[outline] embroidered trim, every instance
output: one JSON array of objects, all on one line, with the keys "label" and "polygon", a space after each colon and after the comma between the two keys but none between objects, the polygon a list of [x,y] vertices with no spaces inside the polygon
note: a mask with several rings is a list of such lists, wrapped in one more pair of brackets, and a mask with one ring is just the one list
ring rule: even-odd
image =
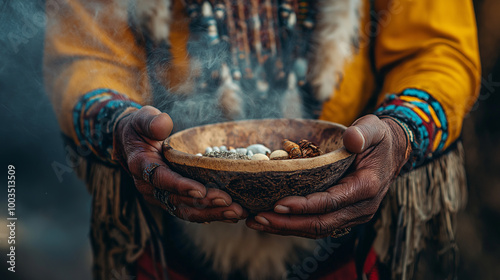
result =
[{"label": "embroidered trim", "polygon": [[426,92],[416,89],[407,89],[398,95],[394,94],[387,96],[384,102],[374,113],[379,116],[386,115],[399,119],[407,124],[413,131],[415,136],[415,140],[412,144],[412,156],[409,161],[412,168],[421,164],[427,159],[432,158],[433,154],[441,152],[448,137],[448,125],[445,113],[441,104]]},{"label": "embroidered trim", "polygon": [[112,160],[113,142],[113,131],[115,123],[119,116],[127,109],[131,107],[141,109],[141,105],[132,101],[126,96],[110,89],[96,89],[82,96],[73,109],[73,122],[74,128],[77,138],[76,145],[77,145],[89,150],[102,161],[114,164],[117,162]]}]

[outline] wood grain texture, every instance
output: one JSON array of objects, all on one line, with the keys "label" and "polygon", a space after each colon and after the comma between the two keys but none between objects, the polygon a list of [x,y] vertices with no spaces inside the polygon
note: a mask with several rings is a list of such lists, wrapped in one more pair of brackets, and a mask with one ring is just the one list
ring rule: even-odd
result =
[{"label": "wood grain texture", "polygon": [[[221,123],[196,127],[179,132],[166,139],[163,146],[163,152],[168,165],[175,171],[186,177],[196,180],[210,187],[219,188],[229,193],[234,200],[252,212],[268,211],[274,207],[274,203],[281,198],[292,195],[305,195],[327,189],[338,181],[354,160],[354,155],[346,151],[342,144],[342,136],[345,126],[328,122],[315,120],[283,119],[268,119]],[[314,158],[267,161],[234,160],[203,157],[194,155],[204,151],[207,146],[225,146],[245,147],[251,144],[260,143],[269,147],[273,150],[281,148],[281,142],[285,138],[295,141],[306,139],[318,144],[325,154]]]}]

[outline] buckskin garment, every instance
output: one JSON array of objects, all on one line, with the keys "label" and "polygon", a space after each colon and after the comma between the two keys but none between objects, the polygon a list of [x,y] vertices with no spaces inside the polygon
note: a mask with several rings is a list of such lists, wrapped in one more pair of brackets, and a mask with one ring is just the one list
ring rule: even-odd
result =
[{"label": "buckskin garment", "polygon": [[396,111],[420,136],[419,148],[422,155],[409,171],[395,179],[373,222],[352,231],[332,257],[331,270],[337,270],[343,259],[355,260],[354,274],[368,274],[365,264],[376,261],[388,268],[391,277],[405,279],[414,277],[424,261],[417,262],[417,256],[430,248],[440,252],[440,262],[446,271],[454,271],[457,254],[454,233],[454,216],[466,201],[465,173],[463,167],[463,151],[458,141],[464,117],[477,99],[480,77],[480,69],[473,7],[471,1],[349,0],[297,1],[260,0],[250,1],[235,0],[187,1],[174,0],[88,1],[69,0],[65,2],[47,1],[48,16],[44,65],[46,90],[50,95],[63,133],[69,144],[82,157],[76,169],[87,184],[93,199],[91,227],[95,279],[109,279],[118,275],[138,275],[138,264],[151,255],[151,262],[160,264],[156,270],[175,279],[175,271],[165,272],[174,258],[200,260],[197,270],[206,271],[207,275],[245,276],[250,279],[275,279],[284,277],[291,265],[299,263],[328,241],[271,235],[250,230],[241,222],[235,225],[216,223],[203,225],[181,221],[145,203],[136,190],[130,177],[111,157],[112,143],[108,138],[93,143],[92,134],[101,111],[151,104],[170,114],[177,130],[206,123],[251,118],[297,117],[314,118],[350,125],[355,119],[367,113]]}]

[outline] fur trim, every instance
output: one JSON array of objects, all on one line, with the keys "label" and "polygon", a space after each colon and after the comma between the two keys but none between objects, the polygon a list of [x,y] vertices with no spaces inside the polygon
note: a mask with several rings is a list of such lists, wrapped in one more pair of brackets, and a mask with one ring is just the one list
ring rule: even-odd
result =
[{"label": "fur trim", "polygon": [[[307,80],[312,84],[317,101],[325,101],[331,98],[334,90],[340,83],[345,64],[353,55],[354,48],[352,43],[359,40],[359,34],[360,16],[364,0],[320,0],[317,24],[313,38],[314,46],[309,58],[309,68]],[[142,32],[147,36],[158,46],[168,42],[170,24],[172,0],[131,0],[130,11],[132,23],[141,28]]]},{"label": "fur trim", "polygon": [[314,38],[315,47],[311,55],[309,66],[308,79],[313,87],[316,99],[320,101],[325,101],[330,98],[333,93],[334,88],[339,85],[345,63],[353,56],[353,44],[359,36],[360,14],[362,6],[362,0],[322,0],[319,4],[319,13]]},{"label": "fur trim", "polygon": [[297,260],[297,249],[301,249],[310,253],[316,246],[316,241],[304,238],[274,235],[260,232],[250,229],[246,226],[244,221],[241,221],[236,224],[227,224],[219,222],[215,222],[207,225],[187,222],[182,222],[186,235],[189,236],[205,259],[213,262],[213,269],[220,274],[222,278],[228,275],[232,272],[239,271],[245,272],[249,280],[260,279],[284,279],[287,272],[287,265]]},{"label": "fur trim", "polygon": [[148,36],[151,40],[157,46],[168,44],[170,32],[170,21],[172,17],[171,4],[171,0],[129,0],[129,11],[131,24],[139,28],[144,36]]}]

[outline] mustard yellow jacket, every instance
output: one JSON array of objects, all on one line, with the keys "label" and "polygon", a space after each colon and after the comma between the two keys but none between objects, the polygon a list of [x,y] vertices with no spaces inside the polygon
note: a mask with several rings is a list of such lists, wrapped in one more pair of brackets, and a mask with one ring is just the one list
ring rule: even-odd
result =
[{"label": "mustard yellow jacket", "polygon": [[[331,99],[324,104],[320,119],[349,125],[360,115],[371,112],[367,107],[372,99],[381,104],[386,94],[402,92],[406,88],[417,88],[428,92],[442,105],[448,121],[448,136],[445,148],[459,137],[464,117],[472,107],[477,97],[480,83],[480,64],[476,34],[476,27],[472,0],[374,0],[374,10],[370,11],[370,0],[366,0],[360,27],[361,44],[359,52],[346,64],[342,82]],[[47,7],[48,21],[46,36],[44,65],[47,91],[51,97],[63,133],[76,140],[71,112],[80,97],[86,93],[99,88],[109,88],[126,95],[131,99],[141,104],[147,104],[150,99],[149,81],[146,72],[146,56],[144,48],[137,43],[133,33],[123,15],[127,8],[116,1],[92,0],[92,7],[99,6],[99,10],[92,9],[82,1],[69,0],[64,4]],[[167,75],[171,85],[175,85],[183,81],[188,69],[186,45],[189,33],[188,20],[180,1],[174,1],[172,26],[170,36],[173,67],[169,68]],[[375,29],[370,24],[370,17],[377,17],[379,24]],[[372,96],[375,89],[378,96]],[[372,38],[366,34],[377,35]]]}]

